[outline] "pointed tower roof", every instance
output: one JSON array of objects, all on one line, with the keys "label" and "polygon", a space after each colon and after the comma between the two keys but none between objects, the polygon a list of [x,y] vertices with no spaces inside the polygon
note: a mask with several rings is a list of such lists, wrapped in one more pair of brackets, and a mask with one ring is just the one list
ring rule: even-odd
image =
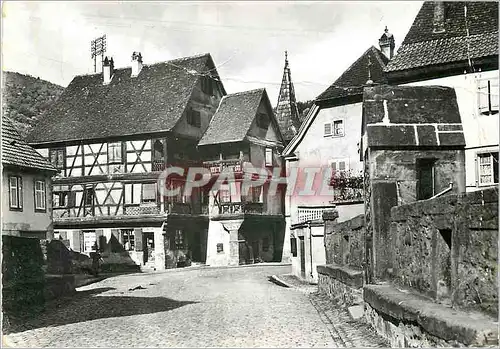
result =
[{"label": "pointed tower roof", "polygon": [[291,77],[291,73],[288,61],[287,52],[285,50],[285,63],[284,70],[276,111],[276,118],[285,141],[287,143],[295,136],[300,126],[299,115],[296,101],[294,88]]}]

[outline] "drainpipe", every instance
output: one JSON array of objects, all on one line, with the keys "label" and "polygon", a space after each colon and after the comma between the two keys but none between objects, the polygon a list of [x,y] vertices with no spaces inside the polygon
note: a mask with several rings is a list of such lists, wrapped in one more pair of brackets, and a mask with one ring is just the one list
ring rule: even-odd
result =
[{"label": "drainpipe", "polygon": [[313,262],[312,245],[313,241],[312,240],[312,236],[311,223],[309,220],[308,225],[309,230],[310,246],[310,275],[312,279],[313,277]]}]

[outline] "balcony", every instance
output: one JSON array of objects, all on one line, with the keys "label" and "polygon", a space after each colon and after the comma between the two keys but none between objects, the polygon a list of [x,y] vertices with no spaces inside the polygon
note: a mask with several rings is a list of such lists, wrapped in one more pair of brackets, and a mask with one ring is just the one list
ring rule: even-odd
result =
[{"label": "balcony", "polygon": [[238,202],[234,202],[230,203],[219,203],[219,214],[263,214],[263,203],[256,203],[250,202],[246,203]]},{"label": "balcony", "polygon": [[332,205],[333,206],[298,206],[297,214],[297,218],[294,224],[308,222],[306,221],[322,220],[323,212],[325,211],[332,210],[336,207]]},{"label": "balcony", "polygon": [[228,160],[223,160],[207,161],[203,162],[203,167],[204,167],[210,170],[211,174],[218,174],[224,171],[231,171],[237,173],[241,173],[243,168],[243,161],[239,159],[232,159]]},{"label": "balcony", "polygon": [[334,192],[334,199],[331,203],[339,204],[342,203],[353,203],[362,202],[364,199],[364,192],[363,188],[351,188],[347,187],[341,189],[337,188],[333,190]]},{"label": "balcony", "polygon": [[130,216],[149,215],[156,215],[161,214],[161,206],[155,203],[150,203],[152,204],[128,204],[124,206],[124,215]]}]

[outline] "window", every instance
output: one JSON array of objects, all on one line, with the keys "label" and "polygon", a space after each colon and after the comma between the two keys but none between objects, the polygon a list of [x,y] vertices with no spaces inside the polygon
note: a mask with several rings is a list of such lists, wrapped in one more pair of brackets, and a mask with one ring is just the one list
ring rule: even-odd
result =
[{"label": "window", "polygon": [[256,123],[258,127],[263,129],[267,129],[269,125],[269,123],[267,115],[263,113],[259,113],[258,115],[257,113]]},{"label": "window", "polygon": [[23,206],[22,183],[22,177],[18,176],[10,176],[9,179],[9,197],[10,209],[13,210],[22,210]]},{"label": "window", "polygon": [[115,142],[111,143],[108,143],[108,163],[122,163],[123,161],[123,150],[122,143],[120,142]]},{"label": "window", "polygon": [[261,202],[261,191],[262,187],[260,186],[256,187],[251,187],[251,198],[252,202],[256,203]]},{"label": "window", "polygon": [[179,230],[179,229],[175,231],[175,247],[177,250],[181,250],[184,249],[184,238],[182,230]]},{"label": "window", "polygon": [[498,183],[498,151],[493,153],[481,153],[477,154],[478,174],[478,185],[487,185],[491,184]]},{"label": "window", "polygon": [[418,181],[417,186],[417,200],[423,200],[428,199],[435,195],[434,170],[435,159],[417,159],[417,177]]},{"label": "window", "polygon": [[325,123],[324,126],[324,134],[325,138],[327,136],[331,136],[332,134],[332,124],[330,123]]},{"label": "window", "polygon": [[498,78],[494,79],[482,79],[478,81],[478,90],[479,110],[481,114],[488,115],[497,114],[499,111],[499,89]]},{"label": "window", "polygon": [[135,238],[134,231],[130,229],[122,229],[121,231],[122,235],[122,239],[123,245],[126,251],[134,250],[135,248]]},{"label": "window", "polygon": [[212,77],[208,76],[205,76],[201,78],[201,88],[203,92],[211,96],[213,95],[213,83],[214,81]]},{"label": "window", "polygon": [[84,252],[91,252],[96,250],[97,244],[97,240],[95,231],[84,231],[83,234]]},{"label": "window", "polygon": [[49,154],[50,161],[53,166],[58,169],[64,169],[65,167],[65,149],[63,148],[57,148],[53,149],[50,149]]},{"label": "window", "polygon": [[227,185],[221,185],[221,189],[219,190],[220,200],[224,203],[231,202],[231,195],[229,187],[229,185],[225,184]]},{"label": "window", "polygon": [[145,203],[150,202],[156,202],[156,184],[154,183],[145,183],[143,184],[142,185],[142,195],[141,202]]},{"label": "window", "polygon": [[93,187],[89,188],[86,188],[85,191],[85,196],[84,201],[87,206],[93,205],[94,201],[94,198],[95,192]]},{"label": "window", "polygon": [[56,207],[66,207],[67,202],[68,200],[68,196],[69,192],[54,192],[53,201],[53,206]]},{"label": "window", "polygon": [[333,135],[336,136],[344,136],[344,127],[343,120],[337,120],[333,122]]},{"label": "window", "polygon": [[333,174],[337,172],[347,171],[349,170],[348,165],[348,159],[337,159],[333,160],[330,160],[330,166],[332,169]]},{"label": "window", "polygon": [[187,111],[187,120],[188,124],[189,124],[196,127],[201,127],[201,119],[200,112],[192,109],[193,108],[189,108]]},{"label": "window", "polygon": [[45,211],[46,209],[46,184],[44,180],[35,180],[34,184],[35,204],[35,211]]},{"label": "window", "polygon": [[271,148],[266,148],[265,151],[265,166],[272,166],[273,164],[273,149]]},{"label": "window", "polygon": [[291,252],[293,257],[297,257],[297,240],[296,238],[292,238],[290,239],[291,245]]}]

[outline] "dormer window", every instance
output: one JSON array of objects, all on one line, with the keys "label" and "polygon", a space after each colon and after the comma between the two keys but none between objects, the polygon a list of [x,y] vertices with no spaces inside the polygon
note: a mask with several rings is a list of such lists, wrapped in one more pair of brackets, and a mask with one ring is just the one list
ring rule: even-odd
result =
[{"label": "dormer window", "polygon": [[203,76],[201,79],[201,88],[204,93],[210,96],[214,95],[213,94],[213,87],[215,82],[212,77],[208,76]]},{"label": "dormer window", "polygon": [[189,124],[196,127],[201,127],[201,117],[200,112],[193,109],[192,108],[188,108],[187,111],[187,120],[188,124]]},{"label": "dormer window", "polygon": [[266,114],[262,113],[258,113],[260,114],[257,114],[256,123],[259,128],[263,129],[267,129],[269,124],[268,118]]}]

